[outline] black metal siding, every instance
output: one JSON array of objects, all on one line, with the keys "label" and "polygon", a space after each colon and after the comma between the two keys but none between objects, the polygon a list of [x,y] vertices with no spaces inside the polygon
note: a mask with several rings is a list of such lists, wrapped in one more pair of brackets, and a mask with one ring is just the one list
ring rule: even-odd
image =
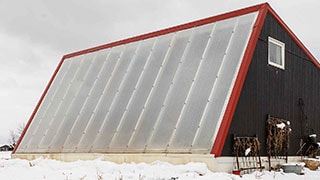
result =
[{"label": "black metal siding", "polygon": [[[269,13],[265,20],[243,87],[235,113],[231,125],[223,150],[223,155],[232,155],[232,138],[234,134],[239,135],[258,135],[261,145],[261,151],[262,155],[266,155],[266,124],[267,114],[291,121],[292,132],[290,136],[290,146],[289,155],[295,155],[299,148],[300,139],[305,133],[312,133],[312,131],[317,134],[319,140],[320,132],[320,69],[316,67],[290,36],[277,22]],[[285,70],[268,65],[268,37],[270,36],[285,43]],[[307,120],[302,117],[300,109],[298,105],[299,98],[302,98],[304,102],[304,110]],[[309,127],[307,132],[305,127]]]}]

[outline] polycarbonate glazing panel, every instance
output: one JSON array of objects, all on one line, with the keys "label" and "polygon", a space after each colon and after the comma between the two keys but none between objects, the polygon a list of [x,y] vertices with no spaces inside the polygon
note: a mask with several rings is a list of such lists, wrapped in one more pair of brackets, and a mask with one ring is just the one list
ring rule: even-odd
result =
[{"label": "polycarbonate glazing panel", "polygon": [[133,137],[131,147],[135,149],[143,150],[148,145],[148,141],[151,136],[155,126],[156,126],[156,121],[161,109],[168,90],[173,79],[175,73],[177,69],[181,58],[182,58],[184,50],[186,47],[189,37],[189,31],[183,31],[178,33],[174,36],[163,63],[159,71],[156,79],[153,85],[154,87],[149,98],[144,111],[140,118],[141,118],[140,126],[136,128],[136,132]]},{"label": "polycarbonate glazing panel", "polygon": [[[64,63],[70,62],[70,67],[68,70],[68,72],[63,80],[56,93],[48,109],[46,114],[40,119],[41,123],[38,128],[35,134],[34,133],[35,140],[34,144],[36,144],[38,149],[37,150],[41,152],[42,151],[46,151],[48,148],[48,144],[43,146],[43,142],[45,138],[51,140],[56,132],[55,126],[56,128],[60,123],[60,119],[56,119],[56,113],[59,111],[63,111],[64,109],[59,108],[64,101],[65,94],[70,85],[70,83],[72,80],[78,69],[80,62],[80,61],[83,56],[79,56],[73,61],[64,61]],[[50,130],[50,128],[54,129],[55,130]]]},{"label": "polycarbonate glazing panel", "polygon": [[[61,84],[66,75],[69,70],[69,66],[71,63],[67,61],[68,62],[64,62],[56,76],[53,81],[48,91],[48,92],[44,98],[41,106],[35,116],[33,121],[32,122],[29,127],[29,129],[26,133],[19,146],[23,151],[27,149],[28,145],[28,144],[33,138],[33,134],[36,132],[40,125],[40,123],[45,123],[41,120],[46,113],[52,103],[53,99],[55,98],[55,94],[57,93],[58,88]],[[32,149],[33,151],[36,149]]]},{"label": "polycarbonate glazing panel", "polygon": [[178,152],[199,153],[209,153],[222,118],[250,36],[258,12],[232,18],[205,25],[118,46],[83,55],[65,59],[60,69],[19,147],[18,152],[140,152],[161,152],[174,153]]},{"label": "polycarbonate glazing panel", "polygon": [[235,19],[231,19],[216,23],[215,25],[207,47],[200,67],[199,66],[198,75],[194,83],[193,90],[190,95],[190,98],[187,103],[185,112],[181,118],[181,122],[174,137],[170,147],[172,149],[183,151],[191,151],[193,147],[193,140],[196,135],[197,131],[201,125],[201,119],[208,101],[210,93],[216,78],[228,45],[235,23]]},{"label": "polycarbonate glazing panel", "polygon": [[[213,90],[213,93],[208,106],[209,110],[208,111],[212,113],[207,113],[200,131],[194,146],[197,147],[205,147],[209,150],[211,150],[214,139],[214,135],[218,132],[218,124],[220,124],[225,108],[226,104],[228,101],[235,79],[237,75],[246,46],[248,42],[253,25],[257,15],[256,13],[250,13],[252,14],[245,15],[238,18],[233,35],[232,35],[227,52],[222,65],[219,71],[218,78]],[[210,141],[203,141],[203,139],[210,139]],[[210,129],[207,127],[210,126]]]},{"label": "polycarbonate glazing panel", "polygon": [[[99,148],[104,149],[108,149],[113,137],[117,132],[117,127],[122,123],[121,121],[123,116],[127,110],[127,105],[129,102],[130,98],[133,94],[135,90],[135,86],[151,51],[155,39],[148,39],[150,40],[140,42],[138,49],[128,68],[127,72],[121,83],[121,85],[118,90],[117,94],[112,103],[110,111],[107,117],[96,142],[96,144],[99,144]],[[111,136],[108,134],[112,134]]]},{"label": "polycarbonate glazing panel", "polygon": [[[97,79],[99,73],[105,60],[104,58],[98,58],[94,57],[93,61],[92,61],[88,72],[85,77],[84,82],[81,88],[81,91],[77,97],[77,99],[74,103],[79,105],[80,107],[76,120],[72,127],[70,134],[65,142],[63,147],[64,151],[68,150],[72,151],[76,148],[80,140],[81,135],[82,135],[90,117],[92,111],[95,106],[93,105],[98,101],[94,101],[95,103],[90,102],[95,98],[91,98],[90,93],[95,87],[95,83]],[[79,101],[82,100],[82,103]],[[106,57],[105,53],[104,56]]]},{"label": "polycarbonate glazing panel", "polygon": [[[121,56],[118,63],[117,64],[115,69],[112,74],[104,91],[100,101],[97,108],[93,115],[94,116],[92,122],[94,122],[90,128],[92,129],[89,135],[94,138],[89,138],[90,144],[91,142],[90,147],[94,149],[94,150],[99,149],[94,146],[99,146],[101,145],[94,142],[99,138],[100,133],[102,133],[101,129],[105,123],[105,121],[107,117],[110,112],[111,106],[114,99],[119,90],[121,83],[125,76],[127,72],[128,67],[133,58],[138,45],[138,43],[134,43],[132,44],[128,44],[124,51],[121,52]],[[109,134],[110,137],[113,134]],[[89,128],[88,130],[87,134],[89,132]]]},{"label": "polycarbonate glazing panel", "polygon": [[[106,109],[102,109],[102,104],[105,107],[109,106],[106,103],[108,99],[105,95],[108,90],[108,86],[112,81],[112,73],[120,73],[116,71],[116,67],[122,65],[128,61],[121,61],[120,56],[122,51],[126,50],[123,46],[120,47],[112,48],[109,54],[105,57],[100,59],[105,59],[105,62],[99,75],[98,76],[97,82],[94,89],[91,94],[92,98],[95,98],[96,103],[93,105],[93,109],[90,113],[90,117],[83,134],[80,139],[79,145],[77,147],[77,152],[88,152],[90,149],[96,134],[98,131],[103,121],[105,114],[103,113],[107,113]],[[130,53],[124,56],[130,57],[133,53],[135,49],[127,49],[127,53]]]},{"label": "polycarbonate glazing panel", "polygon": [[160,122],[156,129],[151,142],[149,148],[154,149],[166,149],[169,144],[171,136],[174,131],[183,107],[187,101],[187,97],[194,79],[195,73],[196,73],[202,56],[212,30],[212,25],[208,26],[204,26],[190,31],[190,38],[188,46],[185,51],[182,59],[174,78],[173,83],[164,103],[165,105],[163,109],[162,114],[158,117]]},{"label": "polycarbonate glazing panel", "polygon": [[50,116],[45,118],[51,119],[49,120],[49,125],[46,129],[46,131],[43,136],[42,140],[39,146],[40,151],[48,149],[50,144],[54,137],[57,133],[59,127],[62,122],[65,112],[70,105],[73,97],[73,92],[72,95],[69,92],[69,91],[72,85],[72,83],[77,76],[78,71],[79,71],[82,60],[85,57],[83,56],[80,57],[71,61],[72,63],[70,68],[72,68],[73,72],[70,79],[68,79],[68,81],[64,83],[65,87],[60,86],[61,90],[59,94],[60,99],[58,101],[60,102],[55,103],[56,107],[52,107],[51,111]]},{"label": "polycarbonate glazing panel", "polygon": [[135,127],[139,125],[139,118],[142,113],[144,106],[151,91],[153,84],[156,79],[157,75],[162,63],[163,63],[164,59],[172,38],[172,34],[157,39],[149,57],[149,63],[147,63],[145,69],[141,75],[140,79],[138,84],[137,82],[137,88],[128,108],[128,110],[124,118],[123,122],[119,128],[118,132],[114,138],[111,148],[119,149],[124,147],[129,146],[130,139],[135,131]]},{"label": "polycarbonate glazing panel", "polygon": [[[123,91],[120,93],[124,94],[128,94],[130,95],[124,111],[122,114],[117,127],[108,147],[113,150],[117,149],[123,151],[124,147],[128,144],[128,138],[127,140],[123,139],[118,139],[117,136],[121,133],[120,129],[124,126],[134,122],[134,116],[138,114],[143,109],[139,109],[139,108],[138,104],[132,104],[135,102],[133,102],[137,94],[139,89],[140,89],[141,79],[144,75],[145,71],[148,67],[150,63],[150,59],[152,52],[153,46],[154,46],[156,42],[156,38],[152,38],[149,42],[142,42],[143,45],[140,46],[138,53],[135,59],[135,61],[139,61],[139,68],[135,67],[131,67],[131,71],[133,75],[129,74],[130,79],[128,80],[132,83],[126,83],[128,86],[123,89],[126,90],[133,88],[133,91]],[[131,112],[135,110],[138,111],[134,114],[129,114],[130,110],[132,110]],[[134,71],[138,69],[139,70],[140,74]],[[129,132],[125,130],[124,134],[125,133],[129,134]],[[143,49],[144,50],[143,52],[139,52]],[[143,87],[144,90],[148,87]],[[136,76],[132,76],[134,75],[138,75]]]},{"label": "polycarbonate glazing panel", "polygon": [[[73,123],[78,113],[79,105],[75,103],[76,100],[79,95],[83,90],[82,84],[83,84],[86,73],[90,67],[90,59],[92,58],[92,54],[86,54],[85,57],[81,59],[80,65],[73,79],[70,83],[70,85],[63,100],[64,103],[61,104],[61,109],[56,116],[57,119],[61,119],[61,122],[57,128],[58,129],[52,129],[51,126],[49,130],[50,130],[55,132],[52,139],[50,141],[48,138],[43,141],[45,143],[49,143],[49,144],[51,151],[55,152],[59,152],[61,147],[60,145],[63,137],[65,137],[70,133],[69,128]],[[56,133],[59,132],[68,132],[68,134],[62,133]]]}]

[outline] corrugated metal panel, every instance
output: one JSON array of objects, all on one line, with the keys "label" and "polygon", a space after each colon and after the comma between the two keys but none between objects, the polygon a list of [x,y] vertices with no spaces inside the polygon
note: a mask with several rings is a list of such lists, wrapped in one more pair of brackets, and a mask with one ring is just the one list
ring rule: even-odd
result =
[{"label": "corrugated metal panel", "polygon": [[227,103],[258,12],[252,13],[184,30],[94,52],[87,54],[65,59],[45,98],[18,148],[16,153],[23,152],[164,152],[209,153]]}]

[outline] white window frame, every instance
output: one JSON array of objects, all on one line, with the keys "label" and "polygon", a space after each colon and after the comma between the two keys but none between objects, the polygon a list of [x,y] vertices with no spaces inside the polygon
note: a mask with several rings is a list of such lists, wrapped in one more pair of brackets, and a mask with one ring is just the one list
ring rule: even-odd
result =
[{"label": "white window frame", "polygon": [[[278,40],[271,37],[268,37],[268,64],[269,64],[276,67],[284,70],[285,68],[285,44],[282,42]],[[280,47],[281,49],[281,64],[279,64],[275,62],[271,61],[270,56],[269,42],[270,43],[272,43]]]}]

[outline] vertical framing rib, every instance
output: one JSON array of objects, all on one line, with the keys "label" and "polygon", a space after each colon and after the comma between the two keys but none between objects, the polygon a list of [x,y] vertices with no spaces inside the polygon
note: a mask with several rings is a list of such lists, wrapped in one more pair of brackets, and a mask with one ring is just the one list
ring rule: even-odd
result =
[{"label": "vertical framing rib", "polygon": [[[111,74],[106,85],[104,89],[100,95],[100,97],[97,104],[94,109],[90,116],[89,120],[85,128],[84,127],[84,131],[80,138],[80,139],[77,146],[74,148],[78,148],[82,141],[85,135],[88,128],[89,128],[89,124],[90,125],[93,118],[93,115],[97,108],[101,102],[102,97],[105,92],[107,86],[109,81],[110,81],[111,77],[111,76],[113,72],[111,72]],[[93,85],[93,87],[96,87],[96,84],[99,78],[100,77],[103,70],[103,68],[108,60],[109,57],[112,52],[112,48],[111,48],[108,53],[106,57],[104,62],[101,67],[102,67],[99,72]],[[91,94],[93,89],[91,89],[89,93],[90,94]],[[113,69],[113,70],[114,71],[116,68]],[[98,52],[97,57],[99,54]],[[119,56],[118,60],[120,58]],[[115,63],[118,64],[118,63],[119,62]]]},{"label": "vertical framing rib", "polygon": [[196,28],[192,28],[192,33],[191,31],[190,36],[187,43],[183,53],[183,55],[180,60],[177,70],[175,72],[169,88],[168,93],[167,93],[163,104],[161,108],[160,112],[153,128],[152,131],[151,135],[147,141],[146,145],[145,146],[145,152],[147,149],[147,147],[150,142],[152,142],[154,135],[160,122],[161,122],[164,111],[165,107],[166,109],[166,104],[171,93],[172,89],[174,85],[174,82],[177,77],[176,77],[179,72],[180,72],[181,66],[185,58],[186,51],[190,48],[191,41],[193,37],[194,29]]},{"label": "vertical framing rib", "polygon": [[[72,83],[70,82],[74,81],[75,76],[77,75],[83,60],[84,56],[80,59],[77,60],[80,61],[81,61],[79,66],[75,72],[71,81],[69,82],[68,87],[63,96],[62,99],[59,104],[52,118],[51,119],[48,127],[50,127],[52,123],[53,123],[55,118],[61,107],[63,99],[65,99],[66,95],[67,95]],[[47,134],[50,130],[50,128],[48,128],[44,134],[41,140],[40,141],[39,145],[41,145],[45,138]],[[47,151],[49,151],[51,147],[50,148],[50,143],[47,149],[49,150]],[[62,123],[64,121],[61,121],[61,124],[58,126],[60,127]],[[54,139],[53,137],[52,140]],[[72,66],[71,64],[70,66]]]},{"label": "vertical framing rib", "polygon": [[[79,119],[83,113],[83,111],[85,108],[88,100],[90,96],[90,94],[92,91],[94,89],[97,78],[95,78],[95,80],[86,97],[82,107],[81,107],[79,112],[71,128],[70,132],[66,138],[65,142],[63,143],[64,145],[62,146],[66,146],[65,145],[68,141],[70,137],[72,132],[73,132],[75,127],[78,123],[76,123],[80,120]],[[92,67],[94,62],[99,54],[100,53],[96,53],[92,60],[90,59],[91,62],[89,66],[85,76],[83,78],[83,82],[81,84],[79,89],[81,89],[82,86],[84,82],[84,79],[86,79],[91,70]],[[102,68],[100,68],[100,70],[98,74],[101,72]],[[77,149],[78,146],[73,147],[76,149]],[[79,143],[80,141],[82,139],[79,139]]]},{"label": "vertical framing rib", "polygon": [[[43,116],[42,114],[41,117],[38,124],[37,124],[35,129],[31,136],[32,138],[30,138],[28,144],[27,142],[27,146],[28,146],[30,142],[33,138],[35,135],[35,131],[36,133],[37,131],[40,127],[41,122],[44,117]],[[46,113],[51,105],[53,100],[55,96],[58,91],[58,88],[57,90],[54,94],[50,100],[50,102],[48,104],[47,108],[45,110],[44,114]],[[63,77],[59,83],[60,86],[61,84],[61,83],[65,77],[65,76],[67,73],[67,72],[66,70],[66,72]],[[70,64],[69,62],[68,66],[67,71],[68,70],[69,70],[71,66],[71,62]],[[61,66],[62,68],[62,63]],[[49,123],[51,123],[50,121]],[[42,126],[41,128],[43,128]]]},{"label": "vertical framing rib", "polygon": [[[123,84],[127,76],[128,72],[128,71],[132,65],[133,61],[134,60],[137,53],[140,47],[141,43],[141,40],[136,48],[133,56],[129,65],[125,71],[125,73],[116,92],[116,93],[109,108],[101,126],[99,129],[98,133],[93,142],[93,147],[95,143],[99,138],[100,138],[102,129],[103,129],[105,125],[108,120],[110,113],[111,109],[112,109],[115,102],[116,102],[115,100],[119,95],[120,89],[122,89]],[[109,147],[110,143],[107,148],[107,149],[111,148]]]},{"label": "vertical framing rib", "polygon": [[[84,81],[84,80],[88,74],[92,65],[92,63],[91,61],[87,71],[85,73],[81,79],[81,84],[80,82],[79,87],[76,92],[73,96],[70,104],[65,114],[64,115],[63,120],[60,125],[58,129],[61,129],[62,126],[66,120],[67,116],[68,115],[71,108],[75,101],[77,96],[81,90],[82,85],[83,87]],[[85,60],[86,62],[87,60],[85,55],[81,61],[81,62],[76,74],[78,74],[81,67]],[[62,152],[63,150],[63,146],[65,142],[62,142],[61,147],[60,147]],[[66,140],[70,135],[71,131],[66,133],[68,133]],[[73,83],[70,83],[69,89],[71,87]],[[65,92],[68,94],[69,90]],[[58,135],[56,134],[54,137],[55,137]],[[76,120],[74,122],[76,122],[77,118]],[[74,126],[75,123],[73,123]],[[75,80],[74,78],[73,81]],[[55,139],[57,138],[52,138]],[[57,148],[59,148],[58,146]],[[78,115],[79,117],[79,114]]]},{"label": "vertical framing rib", "polygon": [[163,61],[159,69],[156,77],[151,89],[147,98],[145,102],[142,110],[140,114],[137,122],[135,128],[134,128],[131,136],[129,141],[127,145],[127,148],[130,147],[130,146],[132,142],[135,137],[136,131],[139,126],[141,123],[141,121],[148,103],[150,102],[150,97],[153,95],[155,87],[159,82],[160,78],[163,73],[163,68],[166,64],[168,60],[169,56],[171,53],[172,46],[175,40],[176,34],[176,32],[174,36],[173,36]]},{"label": "vertical framing rib", "polygon": [[[233,73],[235,73],[230,84],[231,85],[227,91],[228,91],[221,110],[220,113],[217,123],[215,128],[214,133],[210,141],[210,142],[214,142],[214,141],[216,138],[218,131],[220,127],[220,125],[224,115],[228,101],[230,97],[231,92],[233,88],[232,89],[235,79],[233,78],[237,76],[238,70],[237,70]],[[230,48],[230,45],[232,45],[234,40],[234,35],[238,26],[238,23],[240,18],[238,17],[234,28],[231,37],[229,45],[227,49],[227,52],[228,52]],[[212,145],[211,144],[208,148],[209,152]],[[241,59],[240,59],[238,64],[242,63],[241,62]],[[226,58],[228,55],[228,53],[226,53]],[[243,54],[242,53],[240,57],[242,57]],[[224,62],[222,66],[221,66],[222,68],[225,62]],[[238,69],[237,67],[236,69]],[[238,68],[238,65],[237,66]],[[219,72],[220,74],[220,71]]]},{"label": "vertical framing rib", "polygon": [[116,138],[120,128],[121,128],[125,120],[126,116],[128,112],[128,110],[130,105],[131,107],[133,98],[136,94],[137,90],[140,86],[141,84],[142,78],[145,72],[145,69],[149,66],[150,62],[150,58],[152,55],[152,53],[157,43],[158,38],[156,38],[150,51],[146,61],[142,70],[138,78],[138,80],[136,84],[129,100],[125,108],[125,111],[122,116],[114,134],[110,142],[110,147],[113,144]]},{"label": "vertical framing rib", "polygon": [[174,138],[178,127],[181,121],[183,114],[184,116],[186,106],[189,100],[190,96],[192,93],[194,89],[194,85],[196,80],[198,79],[199,73],[200,70],[202,66],[203,60],[206,54],[211,43],[212,37],[213,34],[216,26],[216,22],[213,26],[209,37],[205,48],[200,60],[200,62],[198,66],[197,70],[194,77],[192,81],[192,83],[186,98],[181,111],[174,129],[169,141],[167,145],[167,150],[170,146],[170,143],[171,145]]},{"label": "vertical framing rib", "polygon": [[[90,126],[93,119],[96,115],[95,113],[96,113],[102,102],[102,100],[106,93],[106,91],[110,85],[111,80],[114,75],[115,72],[118,68],[123,55],[126,49],[126,45],[123,45],[122,50],[119,56],[116,61],[117,61],[113,69],[101,94],[97,104],[92,113],[90,117],[89,122],[86,127],[85,130],[86,133],[87,131]],[[102,126],[98,129],[97,134],[91,144],[89,149],[89,153],[91,151],[98,136],[101,130]],[[109,53],[107,57],[103,66],[104,67],[106,63],[106,62],[113,51],[114,49],[118,47],[113,47],[113,48],[111,48]],[[82,139],[84,138],[84,134],[81,138]],[[82,140],[78,142],[81,144]]]},{"label": "vertical framing rib", "polygon": [[[127,47],[126,46],[128,45],[124,45],[120,54],[117,60],[117,62],[111,73],[107,83],[106,84],[104,89],[101,94],[98,102],[94,110],[93,111],[91,116],[89,122],[93,122],[92,121],[95,116],[95,112],[96,113],[102,102],[101,102],[106,93],[106,91],[110,85],[112,77],[113,77],[115,72],[119,67],[120,62],[124,53],[125,53]],[[91,146],[89,150],[89,152],[91,152],[94,145],[100,133],[105,121],[105,117],[104,120],[101,126],[98,130],[96,135],[91,144]],[[111,55],[113,48],[110,51],[108,58]],[[88,124],[85,131],[89,128],[89,124]],[[110,107],[107,111],[107,115],[109,112]],[[114,48],[116,48],[115,46]]]},{"label": "vertical framing rib", "polygon": [[213,95],[216,89],[217,83],[218,80],[220,76],[221,70],[225,63],[225,59],[228,53],[231,43],[233,35],[234,35],[235,29],[238,23],[239,19],[238,17],[234,26],[232,33],[230,38],[226,49],[223,57],[220,64],[219,69],[214,82],[207,102],[204,110],[196,132],[194,138],[192,142],[191,148],[193,147],[195,143],[198,139],[199,134],[202,126],[203,122],[207,116],[207,115],[209,111],[209,107],[212,102]]}]

